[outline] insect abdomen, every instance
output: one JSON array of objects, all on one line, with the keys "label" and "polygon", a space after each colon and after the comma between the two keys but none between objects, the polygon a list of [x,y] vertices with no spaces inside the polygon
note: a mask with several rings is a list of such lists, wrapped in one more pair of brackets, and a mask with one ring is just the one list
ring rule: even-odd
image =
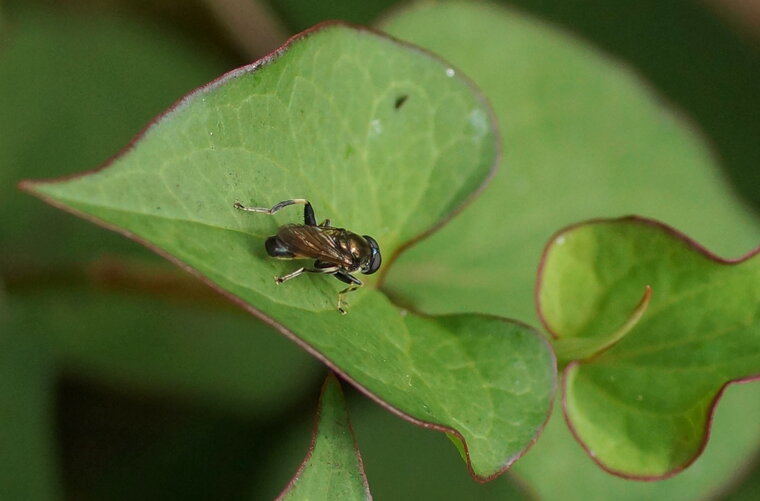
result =
[{"label": "insect abdomen", "polygon": [[276,236],[272,236],[266,239],[265,246],[267,252],[271,257],[284,258],[292,258],[296,255]]}]

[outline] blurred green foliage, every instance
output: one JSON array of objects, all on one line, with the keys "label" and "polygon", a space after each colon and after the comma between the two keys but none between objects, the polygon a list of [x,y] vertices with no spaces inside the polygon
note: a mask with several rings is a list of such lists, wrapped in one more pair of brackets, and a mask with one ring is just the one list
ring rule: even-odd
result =
[{"label": "blurred green foliage", "polygon": [[56,499],[60,478],[55,457],[56,447],[54,442],[53,393],[55,382],[54,362],[50,347],[42,339],[31,337],[15,330],[8,309],[0,312],[0,499]]},{"label": "blurred green foliage", "polygon": [[[304,353],[249,317],[209,304],[206,296],[171,305],[159,298],[163,292],[138,281],[131,296],[92,287],[91,263],[106,254],[141,271],[147,263],[158,270],[147,275],[175,273],[132,242],[43,205],[14,190],[20,178],[61,175],[95,167],[117,152],[151,119],[187,91],[246,61],[224,43],[209,42],[220,30],[152,14],[139,0],[26,2],[4,2],[0,11],[0,277],[5,283],[6,308],[0,309],[0,499],[153,499],[264,498],[279,492],[305,453],[322,372]],[[727,26],[702,3],[686,0],[504,0],[585,38],[628,63],[704,132],[735,185],[747,199],[760,207],[760,154],[757,133],[760,128],[760,51]],[[449,445],[439,434],[411,426],[354,393],[354,420],[371,487],[379,498],[521,499],[523,495],[507,476],[484,486],[472,483]],[[368,24],[395,2],[389,0],[314,2],[284,0],[270,3],[294,31],[331,17]],[[747,483],[725,499],[754,500],[760,471],[756,470]],[[112,16],[113,5],[134,3],[133,16]],[[66,328],[52,330],[53,320]]]},{"label": "blurred green foliage", "polygon": [[189,90],[204,83],[229,67],[180,38],[168,36],[154,27],[100,14],[79,13],[17,5],[10,13],[8,37],[0,55],[0,90],[3,112],[0,118],[0,192],[6,217],[0,218],[0,263],[5,267],[57,262],[82,262],[107,252],[148,256],[138,245],[44,206],[15,189],[16,182],[26,177],[52,177],[94,168],[118,152],[152,118]]},{"label": "blurred green foliage", "polygon": [[282,19],[294,31],[301,31],[326,20],[338,19],[358,24],[368,25],[374,23],[382,13],[396,4],[396,0],[370,0],[366,1],[346,0],[332,0],[316,2],[308,0],[265,0],[271,9],[278,13]]}]

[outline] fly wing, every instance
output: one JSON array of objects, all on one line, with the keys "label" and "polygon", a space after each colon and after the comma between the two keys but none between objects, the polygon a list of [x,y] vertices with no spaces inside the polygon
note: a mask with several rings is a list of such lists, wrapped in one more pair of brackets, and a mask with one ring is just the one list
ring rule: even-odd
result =
[{"label": "fly wing", "polygon": [[297,225],[288,225],[279,229],[277,237],[294,253],[296,258],[311,258],[337,265],[351,265],[351,256],[345,256],[338,247],[335,237],[340,230],[335,228],[324,228],[315,226]]}]

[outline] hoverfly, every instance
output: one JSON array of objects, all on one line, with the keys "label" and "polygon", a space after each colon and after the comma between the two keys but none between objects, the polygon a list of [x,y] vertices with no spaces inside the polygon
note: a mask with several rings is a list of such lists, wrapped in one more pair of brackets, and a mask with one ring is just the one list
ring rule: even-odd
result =
[{"label": "hoverfly", "polygon": [[268,255],[281,259],[315,259],[313,268],[302,267],[286,275],[275,277],[275,282],[279,284],[305,273],[315,273],[332,275],[349,286],[337,294],[337,309],[342,314],[347,314],[344,296],[362,286],[363,282],[351,274],[358,271],[364,274],[376,273],[381,264],[381,256],[378,244],[373,238],[367,235],[362,236],[342,228],[332,227],[329,218],[318,224],[310,202],[304,199],[292,199],[280,202],[271,208],[247,207],[237,200],[233,206],[240,210],[273,215],[285,207],[298,204],[304,205],[304,224],[290,224],[280,227],[276,235],[267,238],[265,245]]}]

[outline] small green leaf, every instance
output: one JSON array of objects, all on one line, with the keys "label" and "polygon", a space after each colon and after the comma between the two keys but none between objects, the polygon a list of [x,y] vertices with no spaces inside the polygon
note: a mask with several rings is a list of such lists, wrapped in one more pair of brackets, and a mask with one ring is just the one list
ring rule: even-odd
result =
[{"label": "small green leaf", "polygon": [[354,438],[340,384],[334,375],[330,374],[324,383],[317,413],[317,422],[307,455],[296,474],[278,499],[288,500],[329,499],[351,500],[356,499],[371,499],[361,457]]},{"label": "small green leaf", "polygon": [[436,318],[420,317],[396,308],[374,285],[374,277],[366,277],[367,286],[351,295],[350,315],[342,316],[336,312],[336,294],[343,286],[327,276],[304,276],[277,287],[271,277],[293,271],[299,264],[271,259],[264,254],[263,242],[281,224],[303,218],[296,208],[274,215],[243,213],[232,207],[235,200],[266,207],[286,199],[306,197],[312,202],[319,218],[330,217],[334,225],[374,236],[380,244],[387,269],[404,244],[435,227],[469,199],[490,173],[498,153],[489,108],[457,72],[425,52],[371,32],[329,24],[299,37],[269,58],[232,73],[190,95],[154,123],[124,155],[102,170],[56,182],[28,183],[24,187],[48,201],[125,233],[199,274],[351,380],[376,399],[415,422],[461,436],[473,475],[487,479],[506,469],[535,438],[546,417],[554,389],[554,358],[544,339],[533,329],[497,318],[469,315]]},{"label": "small green leaf", "polygon": [[565,373],[565,410],[571,427],[594,459],[607,469],[630,477],[655,478],[671,475],[690,464],[704,448],[713,408],[728,382],[760,376],[760,261],[755,257],[734,261],[721,260],[673,230],[649,220],[630,218],[592,222],[572,227],[555,235],[545,253],[537,299],[546,326],[560,340],[593,338],[616,328],[629,314],[643,287],[652,286],[652,296],[648,310],[622,340],[590,361],[570,364]]},{"label": "small green leaf", "polygon": [[[709,441],[700,457],[684,471],[673,477],[655,482],[644,482],[625,479],[605,472],[585,454],[568,429],[562,415],[561,406],[555,405],[556,410],[538,441],[510,472],[529,485],[541,501],[578,501],[601,500],[631,501],[652,500],[685,501],[723,499],[720,494],[745,473],[748,465],[757,457],[757,448],[760,441],[760,384],[737,384],[729,386],[715,411]],[[371,458],[358,429],[357,434],[363,445],[363,452],[368,463]],[[368,465],[368,473],[373,480],[373,491],[380,495],[372,470]]]}]

